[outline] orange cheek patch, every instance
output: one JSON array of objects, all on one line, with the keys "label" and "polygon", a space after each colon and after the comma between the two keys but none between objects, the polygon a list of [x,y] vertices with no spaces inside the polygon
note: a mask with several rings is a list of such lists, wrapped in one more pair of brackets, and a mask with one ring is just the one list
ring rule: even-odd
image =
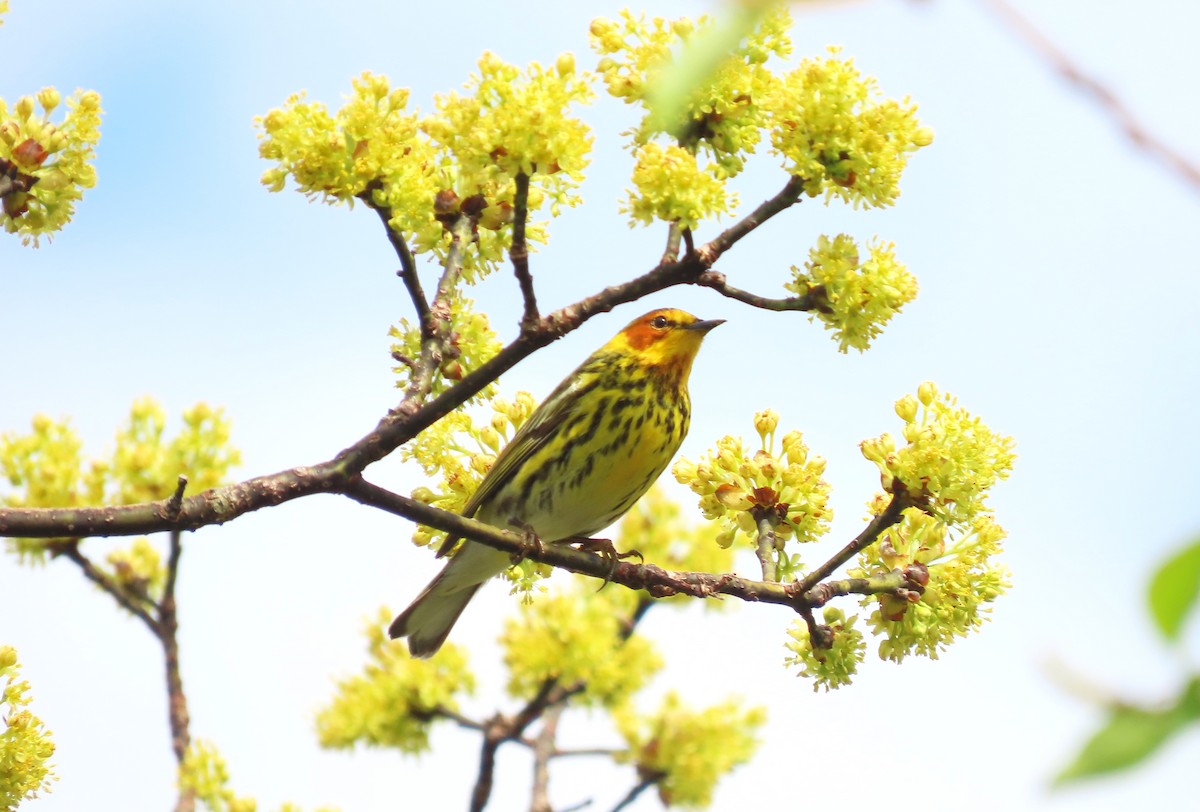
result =
[{"label": "orange cheek patch", "polygon": [[625,336],[631,348],[638,351],[643,350],[649,346],[657,340],[659,336],[658,332],[645,323],[640,323],[627,328],[625,332]]}]

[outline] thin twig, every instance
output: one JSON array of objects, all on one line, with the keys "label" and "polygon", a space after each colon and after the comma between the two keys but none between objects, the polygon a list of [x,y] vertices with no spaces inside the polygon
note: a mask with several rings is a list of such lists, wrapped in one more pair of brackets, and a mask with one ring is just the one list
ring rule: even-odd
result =
[{"label": "thin twig", "polygon": [[553,812],[549,799],[549,763],[556,750],[556,737],[559,720],[566,705],[561,702],[547,709],[544,715],[541,728],[535,740],[534,755],[534,778],[531,796],[530,812]]},{"label": "thin twig", "polygon": [[524,311],[521,323],[522,330],[534,328],[540,318],[533,282],[528,263],[528,246],[526,238],[526,228],[528,216],[528,198],[530,178],[525,172],[519,172],[515,178],[516,188],[514,198],[513,238],[509,254],[524,302]]},{"label": "thin twig", "polygon": [[[169,552],[166,578],[162,600],[159,609],[160,619],[158,639],[163,647],[168,695],[168,713],[172,739],[172,747],[178,763],[182,765],[190,744],[190,718],[180,670],[178,641],[177,637],[178,625],[175,590],[182,551],[181,531],[175,530],[169,534]],[[175,808],[176,812],[192,812],[195,808],[195,790],[181,788]]]},{"label": "thin twig", "polygon": [[775,515],[773,510],[761,510],[755,515],[758,534],[756,549],[756,554],[760,564],[763,576],[763,580],[769,582],[776,581],[776,557],[775,544],[776,540],[775,527]]},{"label": "thin twig", "polygon": [[423,337],[426,337],[426,330],[431,330],[429,305],[424,294],[413,255],[403,236],[391,227],[390,220],[394,218],[394,213],[390,207],[375,202],[373,192],[383,187],[381,181],[374,181],[357,197],[377,214],[382,222],[388,238],[401,263],[401,267],[397,274],[403,281],[411,299],[418,322],[421,326]]},{"label": "thin twig", "polygon": [[672,221],[669,225],[667,241],[665,249],[660,261],[660,265],[667,265],[676,262],[678,258],[681,239],[681,230],[677,221]]},{"label": "thin twig", "polygon": [[696,255],[672,264],[660,265],[631,280],[607,288],[540,318],[535,328],[527,329],[497,354],[462,378],[457,384],[428,401],[409,396],[379,421],[375,428],[328,461],[261,476],[184,498],[176,516],[171,513],[169,500],[131,505],[76,508],[0,508],[0,536],[42,538],[139,535],[176,529],[187,530],[226,522],[249,512],[318,493],[343,492],[348,481],[458,407],[526,357],[571,332],[596,315],[670,287],[695,283],[727,249],[772,217],[795,203],[803,185],[792,177],[781,192],[755,209],[751,214],[696,251]]},{"label": "thin twig", "polygon": [[860,551],[876,541],[884,530],[901,521],[904,510],[914,504],[897,480],[893,486],[897,488],[885,509],[873,519],[859,535],[828,561],[808,574],[801,580],[788,586],[797,594],[802,595],[815,587]]},{"label": "thin twig", "polygon": [[646,790],[652,787],[660,781],[664,776],[660,774],[656,774],[642,778],[613,809],[612,812],[618,812],[628,807]]},{"label": "thin twig", "polygon": [[823,287],[800,296],[775,299],[764,297],[739,289],[728,284],[723,273],[708,271],[698,278],[696,284],[713,289],[725,296],[742,302],[757,308],[773,311],[806,311],[827,309],[828,305],[824,295]]},{"label": "thin twig", "polygon": [[1012,30],[1043,58],[1065,79],[1093,98],[1123,131],[1132,144],[1164,163],[1195,189],[1200,190],[1200,167],[1187,159],[1184,155],[1150,132],[1116,94],[1096,78],[1085,72],[1070,57],[1006,0],[985,0]]},{"label": "thin twig", "polygon": [[755,210],[698,250],[699,258],[706,268],[711,267],[720,256],[735,244],[771,218],[798,202],[803,191],[804,180],[797,176],[791,176],[781,191],[774,196],[758,206]]},{"label": "thin twig", "polygon": [[160,635],[159,623],[147,610],[144,606],[134,600],[124,588],[96,566],[80,550],[77,542],[54,547],[55,552],[78,565],[86,578],[94,583],[116,600],[118,604],[136,617],[156,636]]},{"label": "thin twig", "polygon": [[561,758],[584,757],[613,757],[624,751],[611,748],[579,748],[577,749],[556,749],[549,755],[553,759]]}]

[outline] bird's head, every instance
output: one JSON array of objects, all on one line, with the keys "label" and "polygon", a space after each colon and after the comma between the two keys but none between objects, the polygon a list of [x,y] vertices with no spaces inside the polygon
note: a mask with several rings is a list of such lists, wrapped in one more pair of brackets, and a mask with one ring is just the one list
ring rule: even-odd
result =
[{"label": "bird's head", "polygon": [[691,314],[679,309],[666,308],[652,311],[641,316],[630,323],[608,343],[605,349],[634,357],[642,363],[653,366],[678,367],[686,376],[706,334],[725,320],[700,320]]}]

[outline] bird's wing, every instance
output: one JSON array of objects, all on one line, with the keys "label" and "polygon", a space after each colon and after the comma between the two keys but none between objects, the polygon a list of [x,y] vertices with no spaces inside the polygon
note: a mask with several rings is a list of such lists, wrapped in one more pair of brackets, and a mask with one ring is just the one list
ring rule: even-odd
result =
[{"label": "bird's wing", "polygon": [[[599,379],[590,367],[598,360],[594,355],[570,375],[539,405],[502,450],[475,492],[468,501],[461,515],[472,518],[480,507],[503,487],[529,458],[540,449],[576,411],[583,396],[598,384]],[[459,540],[459,536],[448,536],[439,548],[438,557],[446,555]]]}]

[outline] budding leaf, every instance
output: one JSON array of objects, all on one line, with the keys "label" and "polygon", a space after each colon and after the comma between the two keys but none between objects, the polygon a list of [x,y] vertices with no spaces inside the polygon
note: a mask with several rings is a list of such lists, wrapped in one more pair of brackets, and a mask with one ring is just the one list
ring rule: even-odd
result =
[{"label": "budding leaf", "polygon": [[1151,580],[1148,595],[1151,614],[1160,631],[1167,640],[1173,642],[1178,639],[1188,615],[1200,595],[1200,539],[1196,539],[1190,546],[1184,548],[1162,564]]},{"label": "budding leaf", "polygon": [[1053,780],[1056,787],[1083,779],[1126,769],[1145,761],[1186,725],[1200,717],[1200,680],[1193,680],[1185,689],[1176,703],[1171,708],[1150,710],[1134,707],[1118,707],[1111,710],[1108,721],[1084,746],[1073,763],[1061,771]]}]

